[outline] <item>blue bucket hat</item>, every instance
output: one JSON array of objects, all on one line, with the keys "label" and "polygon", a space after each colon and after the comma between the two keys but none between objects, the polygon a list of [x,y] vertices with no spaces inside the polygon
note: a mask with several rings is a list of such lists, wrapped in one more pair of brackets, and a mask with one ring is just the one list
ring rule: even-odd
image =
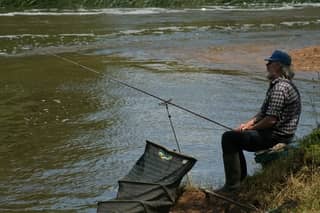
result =
[{"label": "blue bucket hat", "polygon": [[272,54],[271,57],[265,59],[265,61],[272,61],[270,62],[276,61],[288,66],[292,65],[291,64],[291,59],[290,55],[289,55],[285,52],[279,50],[275,50]]}]

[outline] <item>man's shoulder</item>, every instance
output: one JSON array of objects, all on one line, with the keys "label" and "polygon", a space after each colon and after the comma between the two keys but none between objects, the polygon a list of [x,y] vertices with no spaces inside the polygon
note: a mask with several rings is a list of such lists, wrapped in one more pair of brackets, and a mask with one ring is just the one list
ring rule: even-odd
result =
[{"label": "man's shoulder", "polygon": [[287,97],[293,98],[301,96],[300,95],[298,88],[294,85],[292,81],[285,79],[281,79],[281,80],[277,82],[274,86],[272,94],[273,93],[278,94],[280,93]]},{"label": "man's shoulder", "polygon": [[276,83],[275,81],[274,83],[274,87],[277,91],[277,89],[283,90],[281,89],[294,89],[294,87],[293,82],[287,79],[277,79]]}]

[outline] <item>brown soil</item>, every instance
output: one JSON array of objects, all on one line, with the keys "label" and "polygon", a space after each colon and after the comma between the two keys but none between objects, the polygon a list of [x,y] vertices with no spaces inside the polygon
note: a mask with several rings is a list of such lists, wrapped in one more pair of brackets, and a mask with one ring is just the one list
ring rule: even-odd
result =
[{"label": "brown soil", "polygon": [[300,49],[290,51],[291,56],[292,56],[294,67],[295,70],[300,71],[313,71],[320,72],[320,46],[310,46],[312,47],[308,47]]},{"label": "brown soil", "polygon": [[[179,198],[175,205],[171,210],[170,213],[241,213],[248,212],[235,205],[221,199],[215,197],[211,195],[209,195],[198,189],[187,189]],[[237,195],[234,196],[230,199],[237,201]],[[231,195],[227,196],[230,198]]]},{"label": "brown soil", "polygon": [[[264,58],[269,57],[274,50],[279,48],[273,45],[262,43],[257,43],[253,44],[243,44],[233,45],[217,46],[209,47],[207,50],[195,51],[192,52],[193,58],[200,62],[213,64],[220,68],[231,69],[258,70],[265,70],[265,65]],[[289,54],[292,56],[293,66],[295,71],[307,71],[320,72],[320,46],[310,46],[305,48],[295,49],[289,50]]]},{"label": "brown soil", "polygon": [[257,43],[255,44],[244,44],[217,46],[212,46],[205,50],[195,51],[193,53],[193,58],[201,62],[206,63],[210,63],[218,68],[225,69],[248,70],[246,71],[253,70],[260,70],[265,68],[263,59],[267,57],[276,47],[262,43]]}]

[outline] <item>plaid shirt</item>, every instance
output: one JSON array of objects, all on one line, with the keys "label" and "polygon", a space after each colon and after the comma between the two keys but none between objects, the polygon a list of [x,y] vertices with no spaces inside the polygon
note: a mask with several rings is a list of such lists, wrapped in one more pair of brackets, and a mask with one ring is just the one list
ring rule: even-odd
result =
[{"label": "plaid shirt", "polygon": [[266,97],[260,111],[260,114],[262,118],[266,116],[274,116],[278,119],[277,123],[273,126],[272,130],[272,138],[279,141],[287,139],[293,137],[298,125],[299,120],[301,112],[301,104],[300,95],[298,90],[294,84],[289,80],[281,78],[277,78],[271,82],[268,90],[266,94]]}]

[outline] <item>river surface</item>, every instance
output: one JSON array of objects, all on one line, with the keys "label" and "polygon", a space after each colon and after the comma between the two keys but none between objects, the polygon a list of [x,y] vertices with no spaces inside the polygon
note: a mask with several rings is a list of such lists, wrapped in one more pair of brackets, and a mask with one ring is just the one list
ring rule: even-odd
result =
[{"label": "river surface", "polygon": [[[256,113],[263,100],[268,83],[265,79],[265,59],[276,49],[290,50],[320,43],[320,5],[283,5],[275,7],[251,7],[247,9],[232,7],[212,7],[172,10],[158,8],[81,10],[77,11],[38,10],[0,13],[0,212],[95,212],[97,202],[113,198],[117,191],[117,180],[124,176],[143,152],[146,139],[155,142],[172,149],[176,149],[165,108],[159,105],[159,101],[113,82],[109,78],[116,78],[188,108],[231,127],[236,126]],[[194,185],[218,187],[224,180],[220,138],[225,129],[177,109],[169,107],[183,153],[191,155],[199,160],[190,173]],[[303,102],[303,110],[297,136],[302,137],[312,130],[320,119],[320,84],[316,73],[297,72],[295,82],[301,91]],[[90,72],[51,54],[57,54],[97,70],[99,73]],[[252,153],[246,153],[250,174],[260,168],[254,161]]]}]

